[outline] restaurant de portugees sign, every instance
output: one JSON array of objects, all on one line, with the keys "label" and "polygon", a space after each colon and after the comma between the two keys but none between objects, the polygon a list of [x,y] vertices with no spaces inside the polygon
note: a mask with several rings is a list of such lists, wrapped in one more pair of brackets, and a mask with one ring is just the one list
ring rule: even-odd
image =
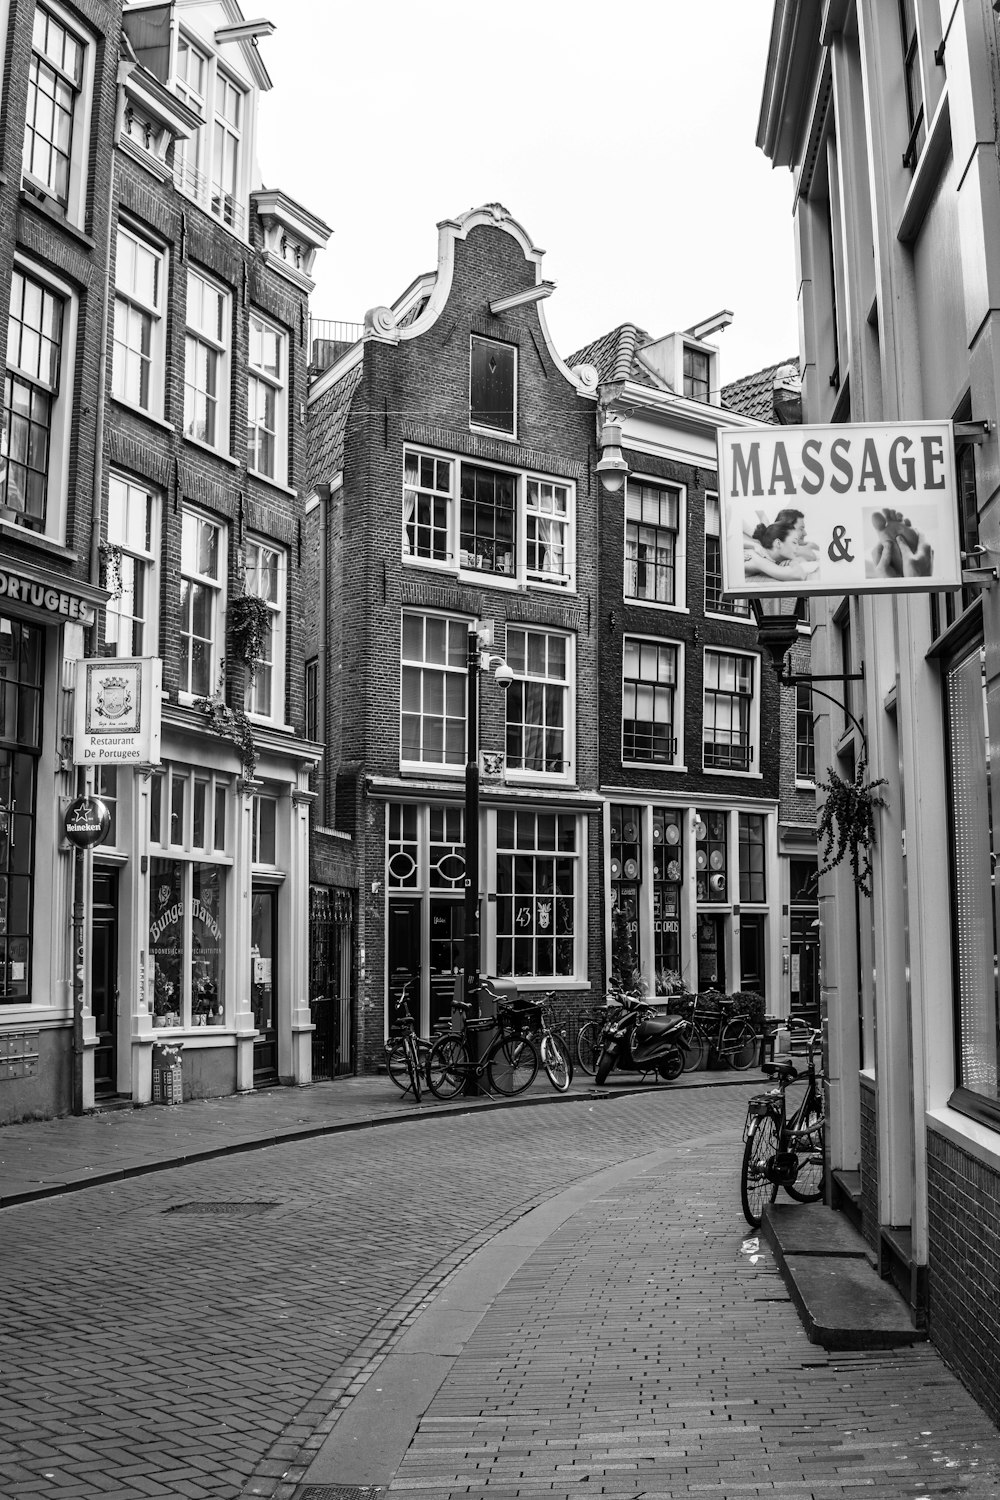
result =
[{"label": "restaurant de portugees sign", "polygon": [[162,661],[158,658],[86,658],[76,662],[73,756],[76,765],[120,764],[158,764],[160,759]]},{"label": "restaurant de portugees sign", "polygon": [[723,526],[723,589],[726,596],[834,595],[952,589],[962,585],[952,422],[946,421],[883,424],[847,424],[729,429],[718,432],[719,493]]}]

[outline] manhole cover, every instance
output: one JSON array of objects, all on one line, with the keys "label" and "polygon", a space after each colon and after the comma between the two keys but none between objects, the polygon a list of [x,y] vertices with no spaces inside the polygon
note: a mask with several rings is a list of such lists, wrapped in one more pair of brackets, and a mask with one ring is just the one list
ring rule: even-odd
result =
[{"label": "manhole cover", "polygon": [[236,1216],[250,1216],[265,1213],[280,1206],[277,1202],[256,1201],[226,1202],[194,1201],[168,1207],[164,1212],[197,1215]]},{"label": "manhole cover", "polygon": [[310,1485],[298,1488],[295,1500],[375,1500],[382,1493],[378,1487],[341,1486],[333,1485]]}]

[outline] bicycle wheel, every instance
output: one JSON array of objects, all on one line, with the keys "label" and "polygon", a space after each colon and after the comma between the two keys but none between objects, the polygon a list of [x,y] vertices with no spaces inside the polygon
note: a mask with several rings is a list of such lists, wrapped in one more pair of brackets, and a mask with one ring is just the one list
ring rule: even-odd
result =
[{"label": "bicycle wheel", "polygon": [[710,1047],[709,1039],[695,1022],[689,1021],[678,1035],[678,1040],[683,1056],[683,1071],[703,1070],[707,1065]]},{"label": "bicycle wheel", "polygon": [[413,1094],[415,1102],[420,1102],[421,1096],[421,1086],[420,1065],[417,1050],[413,1036],[409,1035],[404,1038],[405,1059],[410,1088]]},{"label": "bicycle wheel", "polygon": [[581,1070],[592,1077],[595,1073],[600,1050],[599,1042],[601,1027],[597,1021],[591,1020],[584,1023],[579,1030],[576,1047],[577,1057]]},{"label": "bicycle wheel", "polygon": [[410,1088],[408,1071],[406,1063],[405,1038],[398,1035],[386,1044],[386,1059],[388,1075],[393,1083],[404,1093]]},{"label": "bicycle wheel", "polygon": [[812,1100],[803,1119],[796,1126],[797,1131],[809,1131],[809,1141],[795,1148],[798,1161],[798,1167],[795,1182],[785,1185],[790,1197],[799,1202],[815,1202],[823,1196],[825,1172],[825,1123],[821,1105],[818,1100]]},{"label": "bicycle wheel", "polygon": [[561,1037],[549,1031],[542,1037],[540,1050],[542,1063],[551,1084],[557,1091],[564,1092],[569,1088],[573,1074],[572,1062],[567,1046]]},{"label": "bicycle wheel", "polygon": [[757,1035],[751,1023],[746,1016],[732,1018],[723,1030],[719,1051],[726,1062],[735,1070],[744,1071],[750,1068],[758,1057],[759,1044]]},{"label": "bicycle wheel", "polygon": [[462,1091],[469,1068],[469,1056],[465,1042],[457,1035],[447,1034],[434,1044],[430,1052],[426,1066],[426,1079],[429,1090],[437,1098],[443,1100],[452,1099]]},{"label": "bicycle wheel", "polygon": [[771,1113],[760,1117],[756,1120],[746,1141],[741,1174],[741,1199],[745,1217],[751,1228],[759,1228],[765,1206],[775,1200],[778,1186],[765,1175],[766,1167],[778,1149],[778,1122]]},{"label": "bicycle wheel", "polygon": [[490,1090],[510,1098],[521,1093],[529,1087],[537,1075],[539,1061],[537,1052],[531,1040],[512,1033],[504,1033],[492,1047],[487,1069],[487,1080]]}]

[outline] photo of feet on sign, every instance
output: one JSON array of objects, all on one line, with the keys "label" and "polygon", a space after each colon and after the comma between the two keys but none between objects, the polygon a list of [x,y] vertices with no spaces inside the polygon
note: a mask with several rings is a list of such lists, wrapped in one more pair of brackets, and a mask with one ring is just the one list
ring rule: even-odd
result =
[{"label": "photo of feet on sign", "polygon": [[872,543],[865,562],[866,576],[870,578],[930,578],[933,573],[934,550],[932,540],[935,528],[936,515],[931,507],[911,507],[907,514],[889,507],[861,511],[868,543]]}]

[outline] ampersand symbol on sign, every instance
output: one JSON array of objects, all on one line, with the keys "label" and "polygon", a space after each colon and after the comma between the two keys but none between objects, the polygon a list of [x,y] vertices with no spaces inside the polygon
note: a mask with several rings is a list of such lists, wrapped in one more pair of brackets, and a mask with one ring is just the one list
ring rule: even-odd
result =
[{"label": "ampersand symbol on sign", "polygon": [[828,548],[828,556],[833,563],[841,560],[852,562],[855,557],[848,550],[852,539],[845,536],[846,526],[837,524],[833,529],[831,542]]}]

